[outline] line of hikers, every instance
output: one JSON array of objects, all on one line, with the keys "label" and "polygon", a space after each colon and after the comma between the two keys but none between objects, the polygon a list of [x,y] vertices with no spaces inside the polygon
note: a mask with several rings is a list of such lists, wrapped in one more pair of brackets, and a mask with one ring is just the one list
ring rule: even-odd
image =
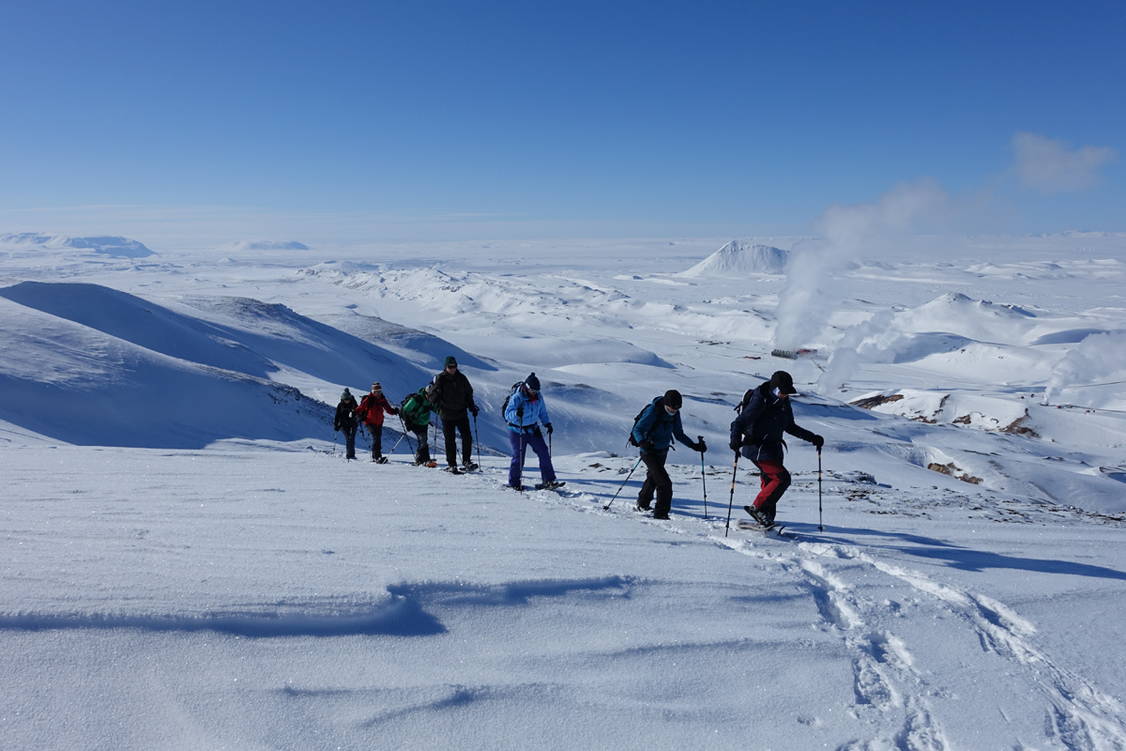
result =
[{"label": "line of hikers", "polygon": [[[451,355],[431,383],[406,397],[398,409],[387,400],[378,381],[358,404],[346,388],[336,411],[334,429],[345,434],[347,459],[355,459],[355,435],[359,424],[368,425],[372,438],[372,462],[387,463],[382,453],[381,432],[385,414],[400,415],[405,428],[417,438],[415,465],[437,466],[430,454],[427,438],[431,412],[441,416],[448,470],[457,473],[478,469],[472,458],[473,441],[469,418],[479,415],[471,384]],[[785,447],[784,432],[808,441],[820,452],[824,444],[823,437],[796,425],[789,397],[796,392],[791,374],[778,370],[764,383],[747,391],[737,408],[738,416],[730,425],[730,449],[751,461],[760,470],[760,490],[753,502],[743,508],[761,527],[773,527],[778,503],[792,480],[783,463]],[[628,442],[639,448],[639,463],[645,463],[647,473],[635,503],[638,510],[651,512],[654,519],[668,519],[672,501],[672,482],[664,465],[674,439],[701,455],[708,450],[702,437],[694,441],[684,433],[680,412],[684,400],[678,391],[672,389],[652,400],[636,417]],[[549,441],[554,429],[535,372],[514,385],[501,410],[507,425],[511,454],[507,486],[523,491],[522,474],[527,448],[531,448],[539,460],[542,483],[537,488],[554,488],[563,485],[556,477],[545,432]],[[457,463],[457,435],[461,437],[461,465]]]}]

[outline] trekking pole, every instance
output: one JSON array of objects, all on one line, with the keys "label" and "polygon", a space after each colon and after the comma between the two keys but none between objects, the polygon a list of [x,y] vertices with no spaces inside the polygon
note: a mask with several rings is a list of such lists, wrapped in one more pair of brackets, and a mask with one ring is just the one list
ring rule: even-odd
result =
[{"label": "trekking pole", "polygon": [[[399,418],[401,425],[403,428],[403,432],[400,441],[404,438],[407,438],[408,446],[413,455],[415,452],[412,441],[408,435],[408,429],[404,420],[400,412]],[[396,446],[398,445],[399,441],[397,441]],[[393,447],[392,452],[395,451]]]},{"label": "trekking pole", "polygon": [[396,441],[388,452],[389,454],[393,454],[396,449],[406,435],[405,433],[401,433],[400,437]]},{"label": "trekking pole", "polygon": [[480,442],[477,418],[476,414],[473,415],[474,436],[476,445],[478,462],[477,463],[479,468],[481,463],[480,446]]},{"label": "trekking pole", "polygon": [[642,460],[640,456],[639,456],[638,460],[614,495],[610,502],[603,507],[604,510],[608,510],[612,504],[616,499],[618,495],[625,486],[636,469],[640,464]]},{"label": "trekking pole", "polygon": [[[709,518],[707,507],[707,502],[706,481],[704,465],[704,452],[701,450],[701,477],[703,490],[704,510],[704,516],[705,520]],[[699,435],[698,440],[702,443],[704,437]]]},{"label": "trekking pole", "polygon": [[818,465],[818,489],[819,511],[819,524],[818,528],[819,532],[823,531],[822,518],[822,476],[821,453],[821,447],[817,447]]},{"label": "trekking pole", "polygon": [[733,503],[733,499],[736,485],[736,480],[737,468],[739,456],[739,452],[736,451],[734,457],[733,470],[729,501],[729,508],[725,531],[725,537],[728,536]]}]

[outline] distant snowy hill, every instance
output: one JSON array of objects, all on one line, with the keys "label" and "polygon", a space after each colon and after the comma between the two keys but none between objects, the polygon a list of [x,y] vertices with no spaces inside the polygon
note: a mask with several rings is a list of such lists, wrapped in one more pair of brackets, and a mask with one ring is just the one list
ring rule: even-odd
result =
[{"label": "distant snowy hill", "polygon": [[309,246],[301,242],[295,241],[244,240],[234,243],[230,248],[235,251],[259,251],[290,250],[301,251],[310,250]]},{"label": "distant snowy hill", "polygon": [[8,249],[29,251],[40,250],[72,250],[87,251],[101,255],[128,258],[144,258],[154,255],[153,251],[138,241],[118,236],[101,236],[75,237],[63,235],[49,235],[37,233],[0,234],[0,249]]},{"label": "distant snowy hill", "polygon": [[699,263],[681,273],[682,276],[691,277],[718,276],[748,273],[783,274],[789,257],[788,251],[762,244],[749,244],[734,240],[719,249]]},{"label": "distant snowy hill", "polygon": [[194,448],[225,437],[253,437],[283,440],[330,436],[331,418],[324,403],[335,405],[339,385],[350,385],[362,394],[372,380],[380,380],[390,395],[404,394],[430,379],[430,372],[388,350],[298,314],[285,306],[232,297],[195,297],[165,306],[100,285],[27,282],[0,289],[0,344],[7,355],[0,364],[0,419],[39,433],[78,444]]}]

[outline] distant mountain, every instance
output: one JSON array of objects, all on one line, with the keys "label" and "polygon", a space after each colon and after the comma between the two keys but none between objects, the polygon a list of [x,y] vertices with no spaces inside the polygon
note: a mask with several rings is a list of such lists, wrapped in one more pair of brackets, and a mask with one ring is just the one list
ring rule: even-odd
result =
[{"label": "distant mountain", "polygon": [[757,244],[749,244],[734,240],[723,246],[699,263],[683,272],[681,276],[691,277],[712,276],[752,273],[781,274],[785,272],[785,268],[789,258],[789,252],[772,246]]},{"label": "distant mountain", "polygon": [[264,251],[285,250],[301,251],[310,250],[309,246],[301,242],[295,241],[246,240],[233,243],[232,249],[236,251]]},{"label": "distant mountain", "polygon": [[138,241],[118,236],[93,236],[75,237],[63,235],[49,235],[38,233],[14,233],[0,235],[0,247],[11,247],[16,249],[71,250],[90,251],[97,254],[116,257],[133,258],[142,258],[154,255],[153,251]]}]

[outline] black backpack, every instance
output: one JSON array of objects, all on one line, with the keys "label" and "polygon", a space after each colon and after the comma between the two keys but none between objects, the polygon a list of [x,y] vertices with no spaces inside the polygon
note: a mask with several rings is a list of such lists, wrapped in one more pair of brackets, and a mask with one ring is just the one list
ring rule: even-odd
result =
[{"label": "black backpack", "polygon": [[523,381],[515,382],[504,400],[500,412],[500,416],[507,421],[506,414],[508,405],[509,405],[511,397],[513,396],[523,383]]}]

